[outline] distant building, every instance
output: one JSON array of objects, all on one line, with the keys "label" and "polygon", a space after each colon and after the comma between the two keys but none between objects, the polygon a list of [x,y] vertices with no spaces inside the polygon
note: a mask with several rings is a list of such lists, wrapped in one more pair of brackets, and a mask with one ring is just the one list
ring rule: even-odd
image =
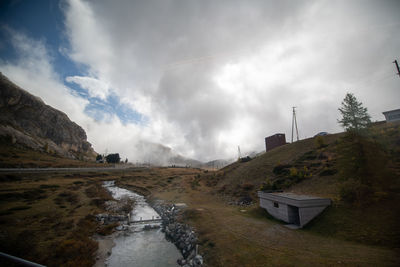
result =
[{"label": "distant building", "polygon": [[272,149],[283,145],[286,144],[285,134],[281,133],[279,133],[265,138],[266,151],[268,151],[272,150]]},{"label": "distant building", "polygon": [[400,109],[395,109],[397,110],[393,110],[384,112],[383,113],[387,122],[389,122],[400,121]]},{"label": "distant building", "polygon": [[267,210],[269,214],[276,218],[286,222],[292,225],[296,228],[301,228],[322,212],[325,208],[331,204],[331,200],[327,198],[322,198],[302,195],[298,195],[290,193],[270,193],[259,191],[258,195],[260,199],[260,207],[261,207]]}]

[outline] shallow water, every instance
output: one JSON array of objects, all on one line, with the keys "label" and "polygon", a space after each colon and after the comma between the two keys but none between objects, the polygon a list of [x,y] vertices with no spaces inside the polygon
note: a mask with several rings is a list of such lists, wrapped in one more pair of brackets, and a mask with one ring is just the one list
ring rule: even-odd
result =
[{"label": "shallow water", "polygon": [[[144,225],[139,225],[136,227],[132,227],[131,230],[126,233],[116,237],[114,240],[115,245],[112,250],[112,253],[106,261],[107,266],[113,267],[134,266],[144,266],[148,267],[165,266],[177,266],[177,259],[182,256],[176,247],[165,239],[165,235],[158,229],[143,231],[141,229]],[[115,186],[114,181],[108,181],[103,184],[110,192],[114,198],[118,200],[125,196],[135,199],[135,206],[131,213],[131,220],[145,220],[155,218],[159,218],[159,216],[155,210],[147,204],[144,197],[131,191]]]}]

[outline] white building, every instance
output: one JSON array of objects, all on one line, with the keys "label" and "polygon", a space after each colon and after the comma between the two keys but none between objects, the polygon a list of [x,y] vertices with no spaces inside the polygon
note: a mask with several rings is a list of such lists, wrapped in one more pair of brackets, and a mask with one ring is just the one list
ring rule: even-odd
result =
[{"label": "white building", "polygon": [[387,122],[389,122],[400,121],[400,109],[395,109],[397,110],[393,110],[384,112],[383,113]]},{"label": "white building", "polygon": [[298,195],[290,193],[270,193],[259,191],[258,195],[260,199],[260,206],[265,209],[274,217],[281,220],[293,225],[297,228],[301,228],[309,222],[319,214],[327,207],[331,204],[331,200],[326,198],[322,198],[302,195]]}]

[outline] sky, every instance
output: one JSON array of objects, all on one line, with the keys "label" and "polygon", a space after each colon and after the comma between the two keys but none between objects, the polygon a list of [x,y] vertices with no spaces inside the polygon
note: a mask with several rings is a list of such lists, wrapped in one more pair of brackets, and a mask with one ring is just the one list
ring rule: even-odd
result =
[{"label": "sky", "polygon": [[144,144],[161,144],[184,156],[203,161],[237,157],[237,146],[244,154],[265,149],[264,138],[275,133],[285,133],[288,142],[291,138],[292,106],[296,107],[300,139],[311,137],[322,130],[331,133],[343,131],[337,121],[341,117],[338,110],[346,93],[353,93],[368,109],[373,121],[384,120],[382,112],[400,108],[400,77],[396,75],[394,60],[400,60],[400,1],[370,1],[366,0],[306,1],[173,0],[143,1],[118,0],[114,1],[52,0],[2,0],[0,4],[0,71],[15,83],[66,114],[86,131],[89,141],[98,153],[117,152],[131,161],[149,161],[149,152]]}]

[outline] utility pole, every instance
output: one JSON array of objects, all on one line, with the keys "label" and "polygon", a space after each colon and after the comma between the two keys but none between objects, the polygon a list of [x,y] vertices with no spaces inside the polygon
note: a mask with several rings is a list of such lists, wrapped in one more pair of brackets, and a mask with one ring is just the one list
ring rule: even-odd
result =
[{"label": "utility pole", "polygon": [[393,63],[396,65],[397,71],[397,76],[398,74],[400,78],[400,69],[398,63],[397,59],[396,61],[395,59]]},{"label": "utility pole", "polygon": [[293,136],[294,126],[296,130],[297,140],[298,142],[299,140],[298,129],[297,125],[296,112],[296,107],[292,107],[293,111],[292,120],[292,132],[291,141],[293,144]]},{"label": "utility pole", "polygon": [[241,158],[241,155],[240,146],[238,146],[238,160],[242,159]]}]

